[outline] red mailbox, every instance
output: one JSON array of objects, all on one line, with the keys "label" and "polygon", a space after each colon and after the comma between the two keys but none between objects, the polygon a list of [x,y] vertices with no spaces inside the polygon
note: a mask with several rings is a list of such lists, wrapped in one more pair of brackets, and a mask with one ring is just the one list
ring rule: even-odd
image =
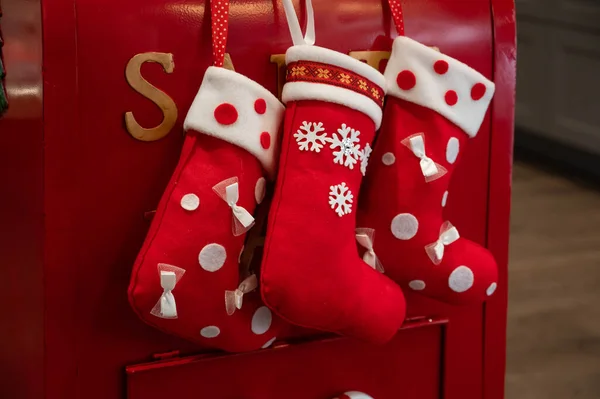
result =
[{"label": "red mailbox", "polygon": [[[182,141],[182,122],[211,59],[210,19],[205,1],[145,0],[126,1],[106,0],[4,0],[2,6],[3,50],[10,110],[0,121],[0,174],[3,184],[0,211],[0,269],[4,278],[0,360],[0,390],[5,397],[66,399],[77,398],[270,399],[279,398],[326,399],[347,390],[363,390],[378,399],[398,398],[497,399],[503,398],[507,293],[508,226],[515,75],[514,3],[507,0],[445,1],[404,0],[406,34],[472,66],[496,83],[496,94],[479,136],[472,140],[456,172],[446,210],[463,235],[490,248],[501,267],[498,293],[482,306],[451,307],[407,293],[409,317],[394,339],[385,346],[373,346],[346,339],[293,330],[271,348],[241,355],[211,352],[153,329],[137,318],[127,303],[127,287],[132,265],[149,226],[149,219],[176,164]],[[290,42],[283,9],[278,1],[232,0],[228,51],[235,69],[277,94],[283,55]],[[314,0],[319,44],[352,55],[382,69],[395,31],[386,1]],[[129,111],[141,127],[124,118]]]}]

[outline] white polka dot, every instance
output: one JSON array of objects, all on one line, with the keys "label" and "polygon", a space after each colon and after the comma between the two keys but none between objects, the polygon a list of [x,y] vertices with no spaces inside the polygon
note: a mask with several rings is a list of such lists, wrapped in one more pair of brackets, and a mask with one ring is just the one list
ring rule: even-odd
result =
[{"label": "white polka dot", "polygon": [[[345,392],[343,396],[342,394],[342,397],[352,399],[373,399],[372,397],[362,392],[354,391],[347,391],[349,392]],[[338,399],[340,398],[335,398]]]},{"label": "white polka dot", "polygon": [[241,258],[244,251],[245,246],[242,246],[242,247],[239,254],[238,259],[238,263],[241,263]]},{"label": "white polka dot", "polygon": [[441,203],[442,207],[445,207],[447,202],[448,195],[448,191],[445,191],[442,198],[442,202]]},{"label": "white polka dot", "polygon": [[218,327],[214,326],[208,326],[203,328],[202,328],[200,332],[201,336],[205,338],[213,338],[217,337],[220,333],[220,329]]},{"label": "white polka dot", "polygon": [[257,180],[255,187],[255,199],[257,203],[257,204],[261,204],[265,196],[266,190],[266,181],[264,177],[262,177]]},{"label": "white polka dot", "polygon": [[497,282],[496,284],[495,282],[491,284],[486,291],[487,295],[489,296],[493,295],[497,288]]},{"label": "white polka dot", "polygon": [[424,281],[420,280],[414,280],[409,282],[409,287],[414,290],[419,291],[425,289],[426,285]]},{"label": "white polka dot", "polygon": [[446,155],[446,160],[451,164],[452,164],[456,161],[459,151],[459,141],[457,138],[453,137],[451,138],[450,138],[447,144]]},{"label": "white polka dot", "polygon": [[272,314],[270,310],[266,306],[262,306],[256,310],[252,318],[251,327],[252,332],[258,335],[264,334],[270,328],[272,320]]},{"label": "white polka dot", "polygon": [[183,196],[180,203],[182,208],[188,211],[193,211],[197,209],[199,207],[200,201],[199,197],[196,195],[191,193]]},{"label": "white polka dot", "polygon": [[461,293],[466,291],[472,287],[474,282],[474,275],[471,269],[465,266],[459,266],[450,274],[449,281],[449,286],[452,290],[456,292]]},{"label": "white polka dot", "polygon": [[395,163],[395,159],[396,161],[394,154],[390,152],[386,153],[382,156],[382,161],[384,165],[389,166]]},{"label": "white polka dot", "polygon": [[199,262],[201,267],[205,270],[210,272],[214,272],[220,269],[223,265],[226,259],[226,251],[224,247],[218,244],[213,243],[207,245],[200,251],[199,256]]},{"label": "white polka dot", "polygon": [[271,339],[265,343],[262,347],[262,349],[268,348],[269,347],[276,341],[277,337],[275,337]]},{"label": "white polka dot", "polygon": [[402,213],[393,218],[391,224],[391,231],[394,236],[398,239],[403,240],[408,240],[412,238],[417,234],[419,223],[415,216],[409,213]]}]

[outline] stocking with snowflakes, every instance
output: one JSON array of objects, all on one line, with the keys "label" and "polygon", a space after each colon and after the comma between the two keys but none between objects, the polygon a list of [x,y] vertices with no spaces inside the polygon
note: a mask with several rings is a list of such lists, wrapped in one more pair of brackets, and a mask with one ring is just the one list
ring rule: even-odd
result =
[{"label": "stocking with snowflakes", "polygon": [[497,285],[497,267],[492,255],[481,246],[460,236],[457,228],[443,218],[443,208],[446,204],[450,179],[458,158],[459,151],[465,148],[467,140],[477,134],[494,93],[494,84],[476,71],[460,62],[406,37],[399,37],[394,41],[392,55],[385,72],[389,90],[380,134],[373,153],[359,212],[359,226],[371,228],[378,232],[373,250],[381,260],[386,274],[406,288],[448,303],[467,303],[481,301],[493,293]]},{"label": "stocking with snowflakes", "polygon": [[[278,176],[270,212],[262,266],[261,293],[266,304],[285,319],[295,324],[378,342],[389,340],[401,325],[406,310],[402,292],[394,283],[359,258],[355,236],[356,201],[368,160],[371,144],[381,120],[385,81],[379,72],[367,65],[344,54],[311,45],[300,44],[294,39],[295,45],[286,52],[287,80],[283,90],[283,100],[287,106]],[[291,2],[286,0],[286,14],[294,38],[294,30],[300,31]]]},{"label": "stocking with snowflakes", "polygon": [[[214,347],[229,351],[244,351],[257,349],[271,344],[281,323],[262,302],[257,291],[257,277],[240,273],[239,262],[246,232],[252,227],[254,208],[264,199],[266,178],[274,178],[278,138],[284,107],[270,92],[255,82],[237,73],[218,67],[209,67],[183,125],[187,133],[179,162],[161,200],[147,237],[135,263],[129,290],[130,303],[140,318],[154,327],[208,347]],[[214,51],[217,65],[223,65],[223,32],[227,30],[226,19],[220,18],[213,32],[217,46]],[[213,15],[226,15],[227,1],[212,0]]]}]

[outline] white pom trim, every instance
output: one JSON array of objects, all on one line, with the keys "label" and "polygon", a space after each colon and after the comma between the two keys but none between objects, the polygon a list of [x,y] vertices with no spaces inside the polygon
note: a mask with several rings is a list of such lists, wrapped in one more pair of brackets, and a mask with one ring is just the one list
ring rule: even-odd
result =
[{"label": "white pom trim", "polygon": [[[455,124],[471,137],[476,136],[481,125],[495,90],[495,85],[481,74],[465,64],[407,37],[398,37],[394,40],[392,54],[384,74],[387,81],[388,94],[431,109],[439,113]],[[416,83],[414,87],[404,90],[399,87],[397,81],[398,74],[406,70],[411,71],[416,77]],[[473,100],[471,94],[472,87],[478,83],[483,84],[486,89],[485,94],[478,100]],[[458,96],[458,102],[452,106],[446,103],[445,94],[450,90],[455,91]],[[440,74],[435,71],[434,64],[441,60],[447,62],[449,67],[446,73]]]},{"label": "white pom trim", "polygon": [[[209,67],[205,73],[203,81],[186,117],[184,124],[184,130],[192,130],[218,138],[236,145],[248,151],[258,159],[272,179],[275,175],[278,138],[285,108],[275,96],[259,84],[244,76],[233,71],[217,67]],[[233,123],[228,125],[221,124],[215,119],[214,110],[222,103],[228,103],[234,106],[238,114],[237,120]],[[266,111],[260,115],[255,109],[255,102],[259,99],[263,99],[266,104]],[[261,134],[266,131],[270,136],[270,146],[267,150],[261,146]]]}]

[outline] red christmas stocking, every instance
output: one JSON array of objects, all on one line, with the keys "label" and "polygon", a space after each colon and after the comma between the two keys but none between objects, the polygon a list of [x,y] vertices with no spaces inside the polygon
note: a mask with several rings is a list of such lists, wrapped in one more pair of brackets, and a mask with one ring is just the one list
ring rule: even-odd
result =
[{"label": "red christmas stocking", "polygon": [[[283,99],[287,106],[278,176],[270,212],[262,266],[261,293],[266,304],[285,319],[295,324],[378,342],[389,340],[401,325],[406,310],[402,292],[394,283],[359,258],[355,236],[356,203],[375,132],[380,123],[385,81],[382,75],[370,66],[341,53],[311,45],[295,45],[286,52],[287,80],[283,90]],[[288,18],[293,11],[288,0],[284,2]],[[290,25],[293,30],[297,22],[294,15]]]},{"label": "red christmas stocking", "polygon": [[[252,227],[254,207],[263,200],[265,186],[263,168],[271,179],[275,174],[276,148],[284,107],[270,92],[255,82],[237,73],[219,67],[209,67],[184,123],[187,134],[178,165],[161,200],[146,240],[135,264],[129,289],[130,303],[141,319],[159,329],[203,345],[231,351],[248,351],[271,345],[281,323],[261,301],[258,292],[252,292],[257,286],[256,276],[239,275],[239,259],[244,243],[245,232]],[[212,0],[213,9],[218,12],[215,55],[222,66],[226,10],[227,1]]]},{"label": "red christmas stocking", "polygon": [[205,74],[203,82],[185,121],[187,134],[179,163],[161,201],[147,238],[135,264],[129,292],[131,305],[144,321],[162,330],[205,345],[231,351],[245,351],[259,348],[274,338],[276,329],[270,310],[262,304],[257,292],[248,293],[256,287],[256,278],[240,282],[239,258],[244,242],[245,233],[252,225],[255,206],[263,200],[265,186],[263,167],[271,177],[275,174],[275,146],[284,107],[271,93],[256,83],[237,73],[211,66]]},{"label": "red christmas stocking", "polygon": [[480,245],[461,237],[457,229],[443,219],[443,211],[448,195],[448,187],[460,150],[464,151],[467,140],[477,134],[494,92],[494,84],[479,73],[466,65],[406,37],[398,37],[394,42],[392,55],[385,72],[389,92],[385,108],[382,128],[373,153],[359,212],[359,226],[376,229],[374,249],[382,263],[386,274],[406,288],[448,303],[465,303],[481,301],[494,292],[497,284],[497,267],[492,255]]}]

